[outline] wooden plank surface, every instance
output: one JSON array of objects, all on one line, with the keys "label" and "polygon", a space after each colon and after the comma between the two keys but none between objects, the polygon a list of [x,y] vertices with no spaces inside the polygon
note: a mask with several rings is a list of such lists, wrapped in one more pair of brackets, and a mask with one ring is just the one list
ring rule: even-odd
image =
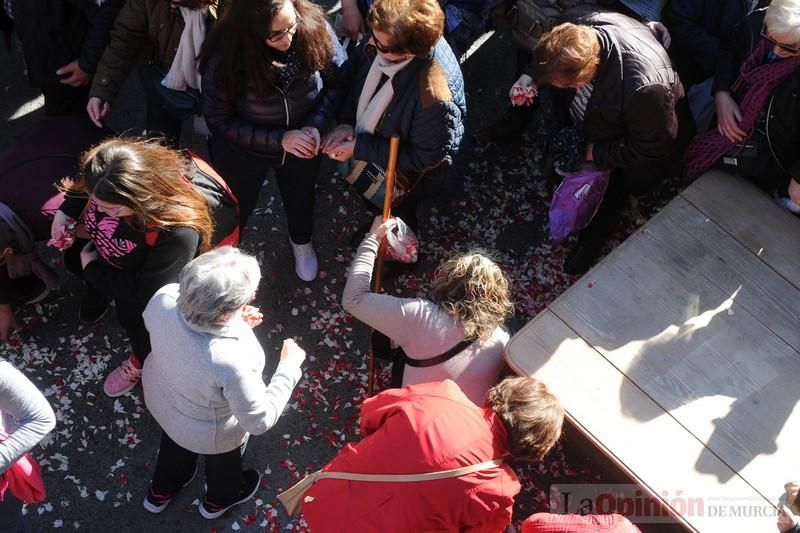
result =
[{"label": "wooden plank surface", "polygon": [[[800,381],[800,354],[774,333],[753,312],[770,306],[759,299],[759,290],[742,291],[742,287],[763,286],[771,270],[762,262],[755,260],[756,269],[747,269],[755,255],[741,261],[727,263],[708,246],[691,246],[687,234],[697,229],[695,208],[684,204],[671,204],[591,272],[592,284],[576,284],[550,306],[551,310],[710,449],[697,456],[685,458],[703,472],[713,468],[714,453],[770,500],[785,482],[785,464],[791,461],[792,440],[800,433],[800,416],[793,416],[797,397],[783,393]],[[776,275],[771,295],[784,290],[785,301],[776,308],[795,308],[800,297],[798,290]],[[731,239],[716,241],[715,247],[731,246],[723,255],[748,257],[748,251]],[[736,281],[726,289],[719,286],[726,276]],[[619,391],[624,405],[632,391],[623,389]],[[682,219],[696,222],[684,227]],[[774,453],[783,445],[784,455]],[[710,226],[706,236],[715,236]],[[717,264],[711,271],[704,266]]]},{"label": "wooden plank surface", "polygon": [[766,501],[722,461],[711,454],[706,464],[705,472],[697,471],[691,459],[704,454],[703,444],[580,337],[552,312],[545,310],[513,336],[506,349],[509,365],[520,374],[533,375],[543,380],[560,399],[568,412],[594,441],[601,443],[611,459],[622,463],[637,476],[643,486],[653,493],[666,495],[666,503],[680,491],[684,497],[702,497],[708,506],[702,516],[695,514],[684,518],[698,531],[739,531],[743,532],[768,531],[774,527],[774,516],[747,516],[732,520],[710,515],[714,502],[748,502],[753,505],[769,506]]},{"label": "wooden plank surface", "polygon": [[706,173],[680,194],[718,224],[753,253],[757,254],[761,259],[795,286],[800,288],[800,221],[785,209],[778,208],[773,199],[742,178],[722,171],[715,170]]}]

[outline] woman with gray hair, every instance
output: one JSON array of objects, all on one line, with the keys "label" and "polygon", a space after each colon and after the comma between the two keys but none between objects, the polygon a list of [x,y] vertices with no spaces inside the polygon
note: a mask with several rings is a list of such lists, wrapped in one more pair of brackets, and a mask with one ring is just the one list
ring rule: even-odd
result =
[{"label": "woman with gray hair", "polygon": [[248,304],[254,299],[260,279],[260,270],[256,259],[230,247],[223,247],[199,256],[184,267],[177,283],[164,286],[150,300],[143,315],[151,340],[152,352],[145,362],[142,379],[146,405],[163,430],[154,478],[142,505],[153,514],[162,512],[176,493],[194,478],[198,453],[205,456],[206,490],[199,507],[200,514],[207,519],[217,518],[234,506],[250,499],[258,489],[261,477],[256,469],[242,470],[242,458],[249,435],[265,433],[276,423],[302,373],[300,367],[306,353],[290,339],[284,341],[279,364],[267,387],[262,379],[266,356],[251,328],[259,324],[262,316]]},{"label": "woman with gray hair", "polygon": [[714,166],[745,177],[775,196],[782,205],[795,212],[800,212],[800,153],[797,149],[797,140],[800,136],[800,100],[796,97],[800,89],[800,0],[773,0],[768,7],[756,10],[736,25],[721,49],[713,86],[717,115],[717,128],[694,139],[687,152],[687,174],[695,178]]}]

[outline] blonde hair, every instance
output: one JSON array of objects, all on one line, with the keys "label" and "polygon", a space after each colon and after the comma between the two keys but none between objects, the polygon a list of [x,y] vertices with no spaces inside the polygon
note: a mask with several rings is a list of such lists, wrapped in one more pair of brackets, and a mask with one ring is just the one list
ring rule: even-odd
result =
[{"label": "blonde hair", "polygon": [[475,337],[484,340],[513,313],[513,304],[510,295],[510,282],[499,266],[485,254],[479,251],[475,251],[456,256],[443,263],[435,272],[432,288],[434,301],[444,308],[463,328],[467,338]]},{"label": "blonde hair", "polygon": [[764,21],[767,28],[770,33],[787,33],[793,36],[792,44],[796,45],[800,44],[800,1],[796,0],[773,0],[766,10]]},{"label": "blonde hair", "polygon": [[438,0],[376,0],[370,8],[368,15],[368,23],[370,27],[378,29],[391,35],[393,42],[391,49],[396,52],[407,52],[419,57],[429,54],[444,32],[444,14]]},{"label": "blonde hair", "polygon": [[591,82],[593,76],[600,59],[600,44],[594,29],[589,26],[566,23],[555,27],[542,36],[534,52],[534,70],[536,83],[542,85],[557,83],[566,86],[579,87]]},{"label": "blonde hair", "polygon": [[494,411],[503,422],[509,434],[509,452],[516,459],[541,460],[560,438],[564,419],[564,411],[560,403],[543,382],[531,377],[512,377],[504,380],[487,391],[486,405]]},{"label": "blonde hair", "polygon": [[62,180],[61,188],[67,192],[89,194],[101,200],[130,208],[134,212],[132,220],[127,220],[136,230],[143,231],[164,230],[182,226],[193,228],[200,236],[200,252],[208,250],[212,245],[213,222],[209,206],[204,196],[196,190],[187,177],[189,161],[184,155],[155,141],[138,138],[116,138],[105,141],[87,151],[82,158],[77,181]]}]

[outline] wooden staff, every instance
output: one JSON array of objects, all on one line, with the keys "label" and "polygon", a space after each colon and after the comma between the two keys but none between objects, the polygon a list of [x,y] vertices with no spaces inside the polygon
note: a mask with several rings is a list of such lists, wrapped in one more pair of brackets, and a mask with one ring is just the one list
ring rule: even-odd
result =
[{"label": "wooden staff", "polygon": [[[386,171],[385,188],[385,193],[382,216],[382,222],[386,222],[390,218],[399,148],[399,135],[392,135],[390,142],[389,159]],[[384,261],[385,242],[383,239],[380,243],[377,258],[373,288],[373,292],[380,293],[382,289],[382,273]],[[374,388],[375,372],[375,356],[371,341],[373,330],[370,331],[370,346],[368,366],[368,397],[372,396]],[[395,362],[392,364],[399,364]]]}]

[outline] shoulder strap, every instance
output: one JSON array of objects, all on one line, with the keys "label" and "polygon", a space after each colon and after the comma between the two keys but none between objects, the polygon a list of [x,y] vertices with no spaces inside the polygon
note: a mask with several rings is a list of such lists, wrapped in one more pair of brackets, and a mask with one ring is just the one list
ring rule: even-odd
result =
[{"label": "shoulder strap", "polygon": [[364,474],[337,472],[321,472],[316,476],[316,480],[328,478],[355,481],[388,482],[410,482],[429,481],[441,479],[459,477],[483,470],[493,468],[504,463],[504,458],[499,458],[493,460],[455,469],[441,471],[416,474],[395,475],[387,474]]},{"label": "shoulder strap", "polygon": [[159,230],[151,230],[146,232],[145,233],[145,241],[147,245],[147,246],[152,247],[154,246],[159,234]]},{"label": "shoulder strap", "polygon": [[417,368],[425,368],[443,363],[461,352],[474,343],[476,339],[469,338],[462,341],[447,351],[435,357],[424,359],[413,359],[403,352],[404,363],[409,366]]}]

